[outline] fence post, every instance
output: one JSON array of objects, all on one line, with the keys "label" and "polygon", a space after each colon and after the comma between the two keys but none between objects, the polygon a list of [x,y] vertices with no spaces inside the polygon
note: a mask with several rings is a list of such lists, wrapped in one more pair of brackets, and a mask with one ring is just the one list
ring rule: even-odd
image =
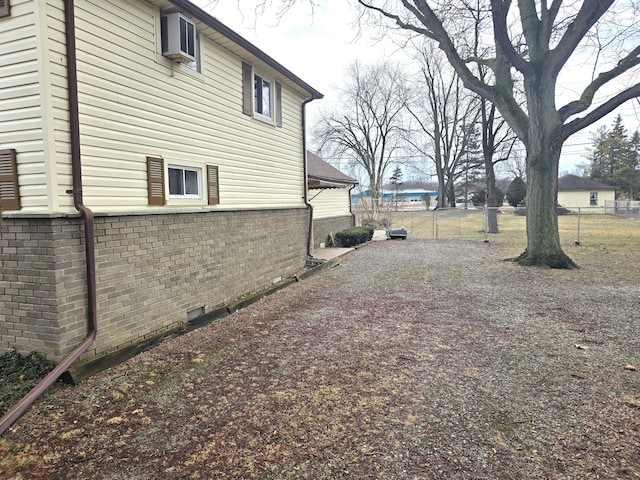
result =
[{"label": "fence post", "polygon": [[436,239],[438,238],[438,234],[437,229],[438,229],[437,216],[437,209],[434,209],[433,214],[433,225],[432,229],[434,238]]},{"label": "fence post", "polygon": [[484,220],[483,218],[484,224],[483,230],[484,232],[484,243],[488,243],[489,241],[489,209],[494,207],[485,206],[484,209]]},{"label": "fence post", "polygon": [[580,229],[581,211],[581,207],[578,207],[578,213],[577,232],[577,239],[575,243],[576,245],[580,245]]}]

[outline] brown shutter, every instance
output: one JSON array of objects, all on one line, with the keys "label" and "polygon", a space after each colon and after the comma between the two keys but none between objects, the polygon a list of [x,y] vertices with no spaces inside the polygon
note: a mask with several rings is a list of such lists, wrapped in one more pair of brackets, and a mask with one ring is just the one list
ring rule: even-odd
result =
[{"label": "brown shutter", "polygon": [[17,166],[16,153],[16,149],[4,149],[0,151],[0,207],[3,210],[20,210],[21,206],[20,201]]},{"label": "brown shutter", "polygon": [[164,183],[164,166],[162,158],[147,157],[147,168],[148,190],[148,205],[162,206],[165,204]]},{"label": "brown shutter", "polygon": [[218,167],[211,165],[207,165],[207,174],[208,196],[208,205],[215,205],[219,204],[219,190],[218,171]]},{"label": "brown shutter", "polygon": [[282,128],[282,88],[281,84],[276,82],[275,85],[275,110],[277,126]]},{"label": "brown shutter", "polygon": [[10,0],[0,0],[0,18],[10,16]]},{"label": "brown shutter", "polygon": [[246,115],[252,115],[252,95],[253,91],[252,80],[252,66],[242,61],[242,80],[243,102],[243,113]]}]

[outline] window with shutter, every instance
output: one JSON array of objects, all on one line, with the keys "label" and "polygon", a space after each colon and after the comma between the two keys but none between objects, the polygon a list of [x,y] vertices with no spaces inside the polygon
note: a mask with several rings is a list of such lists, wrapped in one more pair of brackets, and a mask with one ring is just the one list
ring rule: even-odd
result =
[{"label": "window with shutter", "polygon": [[147,168],[148,190],[148,205],[163,206],[165,203],[164,180],[164,164],[162,158],[147,157]]},{"label": "window with shutter", "polygon": [[17,166],[16,153],[16,149],[4,149],[0,151],[0,207],[3,210],[20,210],[21,206],[20,201]]},{"label": "window with shutter", "polygon": [[0,0],[0,18],[10,16],[10,0]]},{"label": "window with shutter", "polygon": [[218,166],[208,165],[207,168],[207,174],[208,196],[208,205],[216,205],[220,203],[219,196]]},{"label": "window with shutter", "polygon": [[282,127],[283,122],[282,115],[282,85],[267,78],[258,73],[254,72],[252,66],[246,62],[242,62],[242,90],[243,114],[264,120],[274,122],[278,127]]}]

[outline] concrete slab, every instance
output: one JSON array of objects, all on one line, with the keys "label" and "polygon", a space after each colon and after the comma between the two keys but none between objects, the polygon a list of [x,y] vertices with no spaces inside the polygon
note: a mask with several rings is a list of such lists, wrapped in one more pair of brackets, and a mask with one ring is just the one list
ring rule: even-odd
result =
[{"label": "concrete slab", "polygon": [[355,249],[353,248],[338,248],[332,247],[334,248],[315,248],[313,258],[317,259],[326,260],[330,260],[337,257],[345,254]]}]

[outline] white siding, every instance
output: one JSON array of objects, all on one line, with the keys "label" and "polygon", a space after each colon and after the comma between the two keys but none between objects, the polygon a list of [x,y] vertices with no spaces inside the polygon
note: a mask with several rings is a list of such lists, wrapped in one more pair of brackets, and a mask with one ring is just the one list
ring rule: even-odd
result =
[{"label": "white siding", "polygon": [[0,19],[0,148],[14,148],[17,152],[18,169],[22,211],[37,210],[42,211],[51,210],[50,198],[47,187],[46,142],[46,124],[44,89],[42,78],[42,65],[39,47],[42,40],[39,34],[39,3],[29,0],[11,0],[11,16]]},{"label": "white siding", "polygon": [[[200,34],[201,74],[157,55],[159,12],[149,3],[120,0],[77,0],[76,5],[76,23],[84,201],[97,212],[147,208],[146,156],[162,157],[166,165],[173,164],[202,168],[204,182],[206,164],[219,165],[220,208],[298,206],[302,204],[303,188],[301,113],[302,96],[283,85],[283,129],[242,114],[241,59]],[[57,100],[56,129],[59,188],[60,200],[70,207],[72,201],[64,192],[71,183],[65,120],[66,104]],[[205,194],[201,200],[167,200],[167,206],[206,206]],[[60,100],[65,98],[63,78],[59,78],[54,84],[54,96]],[[52,41],[51,59],[54,64],[62,46]],[[54,25],[50,36],[59,37]]]},{"label": "white siding", "polygon": [[334,189],[310,189],[309,194],[310,202],[313,207],[313,215],[315,219],[328,218],[342,216],[350,214],[349,201],[349,188],[338,188]]}]

